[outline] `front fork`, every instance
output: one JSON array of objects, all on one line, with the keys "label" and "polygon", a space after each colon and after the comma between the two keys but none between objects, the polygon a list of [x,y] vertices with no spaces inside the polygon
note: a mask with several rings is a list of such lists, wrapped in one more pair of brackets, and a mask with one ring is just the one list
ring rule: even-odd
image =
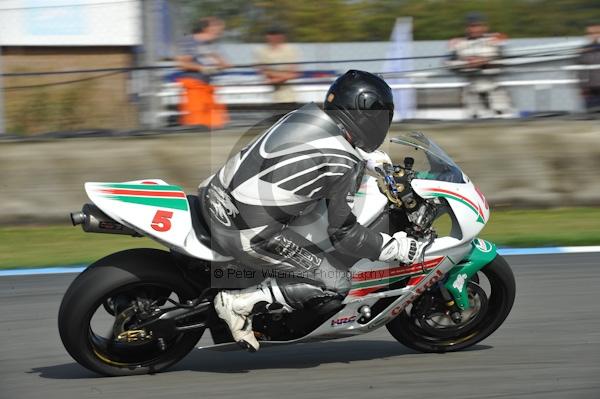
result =
[{"label": "front fork", "polygon": [[455,307],[460,311],[470,308],[467,286],[469,279],[485,266],[491,262],[497,255],[496,246],[487,241],[477,238],[472,241],[472,248],[468,255],[448,272],[445,281],[440,288],[440,290],[447,304],[451,308]]}]

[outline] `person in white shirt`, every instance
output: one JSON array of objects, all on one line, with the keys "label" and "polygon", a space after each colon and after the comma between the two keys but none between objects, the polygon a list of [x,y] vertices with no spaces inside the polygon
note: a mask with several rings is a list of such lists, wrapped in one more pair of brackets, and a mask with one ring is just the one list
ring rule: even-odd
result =
[{"label": "person in white shirt", "polygon": [[[266,45],[258,49],[256,53],[256,57],[257,63],[262,64],[259,68],[267,83],[274,86],[273,99],[273,103],[294,103],[296,100],[295,93],[292,86],[286,83],[300,76],[297,64],[299,57],[299,53],[295,46],[288,43],[285,30],[278,26],[271,26],[265,33],[266,41]],[[293,64],[270,65],[280,63],[291,63]]]}]

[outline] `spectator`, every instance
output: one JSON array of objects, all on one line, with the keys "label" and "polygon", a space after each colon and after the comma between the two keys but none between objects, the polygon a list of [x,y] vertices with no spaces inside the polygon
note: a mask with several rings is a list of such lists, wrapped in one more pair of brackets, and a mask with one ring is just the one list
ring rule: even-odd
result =
[{"label": "spectator", "polygon": [[214,42],[221,36],[224,29],[224,22],[216,17],[209,17],[199,20],[193,30],[193,34],[183,39],[180,50],[180,54],[176,58],[178,67],[183,71],[176,80],[183,86],[184,94],[179,109],[181,113],[180,121],[181,125],[201,125],[211,128],[220,128],[227,122],[228,118],[225,106],[217,102],[215,98],[215,88],[210,83],[211,75],[230,66],[218,52]]},{"label": "spectator", "polygon": [[498,86],[496,79],[500,72],[499,67],[493,63],[502,57],[502,47],[506,37],[498,33],[488,33],[488,26],[482,14],[478,13],[470,13],[467,17],[466,36],[452,39],[449,44],[451,56],[448,66],[465,77],[468,81],[468,85],[463,91],[463,103],[472,118],[504,116],[510,113],[510,100],[506,91]]},{"label": "spectator", "polygon": [[[579,76],[581,89],[587,112],[600,111],[600,69],[585,69],[580,72]],[[583,47],[577,63],[583,66],[600,68],[600,22],[587,27],[586,32],[589,43]]]},{"label": "spectator", "polygon": [[[265,32],[266,42],[266,46],[260,48],[256,54],[257,63],[262,64],[293,63],[298,61],[298,52],[296,48],[286,42],[287,39],[285,30],[279,26],[272,26]],[[293,64],[285,65],[268,65],[260,66],[260,70],[268,84],[274,85],[273,100],[276,103],[294,103],[296,100],[293,88],[285,83],[300,76],[297,65]]]}]

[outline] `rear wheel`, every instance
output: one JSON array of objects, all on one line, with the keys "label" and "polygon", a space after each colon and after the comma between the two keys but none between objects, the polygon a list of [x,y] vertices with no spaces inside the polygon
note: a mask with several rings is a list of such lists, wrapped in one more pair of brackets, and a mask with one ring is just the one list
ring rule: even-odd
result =
[{"label": "rear wheel", "polygon": [[115,253],[96,262],[78,276],[67,290],[60,307],[58,320],[61,339],[69,354],[81,365],[95,372],[109,376],[116,376],[151,373],[162,371],[178,361],[191,351],[202,335],[203,330],[194,330],[163,336],[136,326],[147,309],[158,309],[169,300],[180,302],[193,299],[197,294],[195,289],[187,282],[173,262],[171,255],[167,252],[153,249],[135,249]]},{"label": "rear wheel", "polygon": [[386,326],[390,333],[401,343],[413,349],[424,352],[448,352],[461,350],[480,342],[494,332],[504,321],[508,315],[514,302],[516,289],[513,273],[506,261],[499,255],[468,281],[467,288],[469,295],[470,308],[462,312],[460,322],[453,321],[441,295],[438,291],[431,291],[424,294],[403,312]]}]

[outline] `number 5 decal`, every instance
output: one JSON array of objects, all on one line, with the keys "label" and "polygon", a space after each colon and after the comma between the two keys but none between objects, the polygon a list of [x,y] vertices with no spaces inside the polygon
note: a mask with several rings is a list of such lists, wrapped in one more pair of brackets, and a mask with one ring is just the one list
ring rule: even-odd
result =
[{"label": "number 5 decal", "polygon": [[165,232],[170,230],[172,226],[171,220],[170,220],[173,216],[173,212],[161,210],[158,210],[155,215],[152,221],[151,226],[155,231],[161,232]]}]

